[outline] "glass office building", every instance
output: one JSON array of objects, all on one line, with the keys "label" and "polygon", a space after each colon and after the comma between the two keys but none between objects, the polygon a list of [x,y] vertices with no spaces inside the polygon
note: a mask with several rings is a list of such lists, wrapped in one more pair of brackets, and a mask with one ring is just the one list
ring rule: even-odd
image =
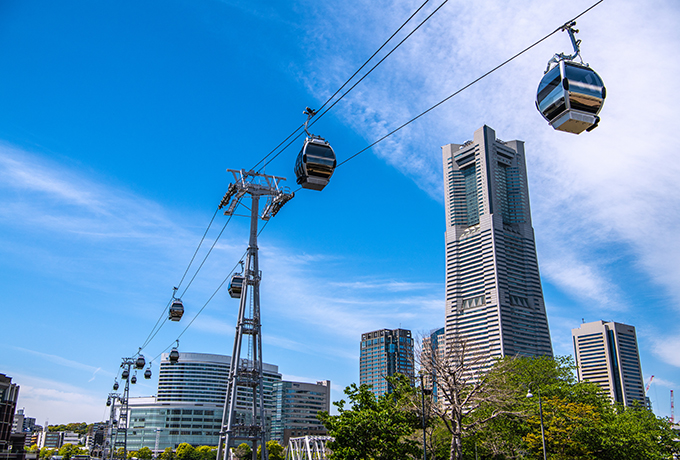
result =
[{"label": "glass office building", "polygon": [[362,334],[360,346],[360,384],[370,385],[373,392],[377,396],[390,392],[391,388],[385,377],[400,373],[406,376],[413,382],[414,376],[414,345],[410,330],[400,329],[383,329]]}]

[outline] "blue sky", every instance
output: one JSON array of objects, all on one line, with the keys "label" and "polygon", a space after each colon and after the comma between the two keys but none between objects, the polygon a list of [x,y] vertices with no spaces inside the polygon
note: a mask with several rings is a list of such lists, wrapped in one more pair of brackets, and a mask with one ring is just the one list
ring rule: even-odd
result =
[{"label": "blue sky", "polygon": [[[41,423],[92,422],[105,418],[105,401],[121,358],[135,353],[170,298],[231,178],[226,168],[250,168],[304,121],[304,106],[318,108],[421,3],[412,1],[258,1],[41,2],[4,0],[0,4],[0,274],[3,332],[0,336],[0,370],[21,385],[19,406]],[[680,70],[678,58],[680,9],[674,1],[651,0],[643,11],[635,1],[604,2],[578,21],[583,56],[601,75],[609,91],[598,129],[578,136],[552,131],[534,109],[535,90],[552,53],[570,50],[567,34],[556,35],[391,138],[342,166],[322,193],[301,190],[260,235],[264,361],[278,365],[285,378],[310,381],[331,379],[336,400],[345,386],[358,380],[358,345],[362,331],[403,326],[419,334],[444,324],[444,216],[440,145],[466,142],[483,123],[495,129],[499,138],[525,140],[533,221],[555,353],[572,354],[570,330],[582,321],[613,320],[636,325],[645,376],[656,375],[649,394],[659,415],[669,415],[669,390],[680,384],[680,241],[680,175],[674,117],[680,98],[673,84]],[[311,130],[329,139],[341,161],[549,32],[590,5],[589,1],[463,2],[452,0]],[[246,249],[248,220],[234,217],[184,298],[187,321],[197,313]],[[222,289],[181,338],[181,350],[230,354],[238,304]],[[166,324],[144,353],[155,357],[176,338],[188,322]],[[291,187],[298,142],[267,166],[266,172],[287,177]],[[138,383],[132,395],[154,394],[158,365],[154,362],[154,379]],[[212,242],[227,219],[219,214],[206,240]],[[417,18],[427,15],[440,3],[428,4]]]}]

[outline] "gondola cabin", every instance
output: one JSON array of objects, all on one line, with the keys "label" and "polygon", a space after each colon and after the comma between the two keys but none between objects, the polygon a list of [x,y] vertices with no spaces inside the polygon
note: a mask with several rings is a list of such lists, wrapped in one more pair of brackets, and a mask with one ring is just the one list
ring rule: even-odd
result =
[{"label": "gondola cabin", "polygon": [[152,375],[151,369],[149,368],[147,368],[144,373],[144,378],[146,379],[150,379]]},{"label": "gondola cabin", "polygon": [[123,379],[127,379],[129,376],[129,371],[126,369],[125,368],[122,372],[121,377]]},{"label": "gondola cabin", "polygon": [[540,83],[537,92],[536,106],[542,115],[554,129],[575,134],[579,134],[584,131],[590,131],[597,127],[600,120],[598,116],[607,93],[602,80],[598,74],[588,66],[572,61],[562,60],[545,74]]},{"label": "gondola cabin", "polygon": [[295,165],[295,172],[297,179],[297,183],[304,188],[320,191],[327,185],[336,167],[337,163],[335,154],[330,144],[323,139],[318,137],[307,137],[305,142],[297,158]]},{"label": "gondola cabin", "polygon": [[136,360],[135,363],[135,367],[136,369],[140,369],[144,368],[145,364],[146,364],[144,356],[140,354]]},{"label": "gondola cabin", "polygon": [[184,309],[182,301],[179,299],[174,299],[169,309],[169,320],[174,321],[180,321],[184,313]]},{"label": "gondola cabin", "polygon": [[178,362],[179,358],[179,353],[177,349],[175,348],[173,348],[169,354],[168,356],[168,360],[173,364]]},{"label": "gondola cabin", "polygon": [[233,298],[240,298],[245,280],[244,276],[240,274],[234,274],[231,279],[230,284],[229,282],[228,289],[229,295]]},{"label": "gondola cabin", "polygon": [[131,385],[132,384],[136,384],[137,380],[136,374],[135,376],[134,374],[130,380]]},{"label": "gondola cabin", "polygon": [[113,385],[113,390],[116,391],[119,389],[119,384],[116,380]]}]

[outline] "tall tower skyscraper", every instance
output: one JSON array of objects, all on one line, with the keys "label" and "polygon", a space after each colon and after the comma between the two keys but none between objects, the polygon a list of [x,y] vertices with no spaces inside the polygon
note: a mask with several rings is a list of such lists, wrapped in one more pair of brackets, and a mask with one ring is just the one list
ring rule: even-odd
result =
[{"label": "tall tower skyscraper", "polygon": [[504,142],[496,138],[494,130],[486,125],[474,132],[474,139],[463,144],[449,144],[442,147],[445,190],[446,222],[446,348],[465,342],[466,348],[487,363],[495,357],[520,355],[525,356],[553,355],[537,260],[530,210],[524,147],[524,142],[516,140]]},{"label": "tall tower skyscraper", "polygon": [[577,371],[579,381],[586,380],[597,384],[607,393],[613,401],[629,406],[636,400],[642,405],[646,405],[644,387],[635,330],[634,326],[613,322],[598,321],[584,324],[577,328],[572,330]]},{"label": "tall tower skyscraper", "polygon": [[390,392],[391,388],[385,378],[399,372],[413,381],[414,377],[414,345],[410,330],[400,329],[383,329],[362,334],[361,340],[360,369],[360,384],[371,385],[373,393],[377,396]]}]

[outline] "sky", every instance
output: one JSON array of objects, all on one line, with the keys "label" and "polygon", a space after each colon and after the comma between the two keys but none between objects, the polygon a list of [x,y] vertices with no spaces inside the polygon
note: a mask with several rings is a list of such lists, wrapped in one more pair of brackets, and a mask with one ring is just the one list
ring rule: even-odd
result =
[{"label": "sky", "polygon": [[[21,386],[18,405],[39,423],[95,422],[107,418],[105,402],[122,358],[135,354],[153,328],[184,273],[232,177],[225,169],[250,169],[304,121],[304,107],[319,108],[420,5],[421,0],[269,1],[172,0],[139,2],[0,0],[0,283],[1,295],[0,371]],[[611,320],[636,326],[645,381],[655,375],[648,394],[658,415],[670,416],[669,392],[680,384],[680,168],[674,108],[680,105],[677,90],[680,5],[672,0],[649,0],[643,10],[634,0],[606,0],[578,20],[582,56],[603,78],[608,91],[598,129],[577,136],[552,130],[534,108],[535,91],[552,54],[572,51],[566,33],[556,34],[391,137],[339,167],[324,191],[300,190],[259,235],[264,362],[276,364],[285,379],[304,381],[332,380],[332,400],[341,399],[343,387],[358,381],[360,333],[383,328],[407,328],[417,337],[444,325],[444,202],[441,145],[468,141],[483,124],[494,128],[499,139],[525,141],[533,224],[554,353],[572,355],[571,330],[584,321]],[[330,141],[341,162],[549,33],[590,6],[592,1],[449,1],[310,130]],[[166,323],[142,353],[152,360],[179,338],[180,351],[231,354],[238,304],[223,288],[206,304],[247,248],[249,218],[233,217],[183,297],[186,310],[181,323]],[[266,167],[266,173],[284,177],[295,190],[293,165],[302,141],[298,139]],[[201,262],[228,219],[219,212],[195,258]],[[132,397],[155,394],[158,358],[152,362],[153,378],[133,386]],[[442,3],[430,0],[395,40],[401,39]],[[198,262],[191,267],[182,286],[194,275]]]}]

